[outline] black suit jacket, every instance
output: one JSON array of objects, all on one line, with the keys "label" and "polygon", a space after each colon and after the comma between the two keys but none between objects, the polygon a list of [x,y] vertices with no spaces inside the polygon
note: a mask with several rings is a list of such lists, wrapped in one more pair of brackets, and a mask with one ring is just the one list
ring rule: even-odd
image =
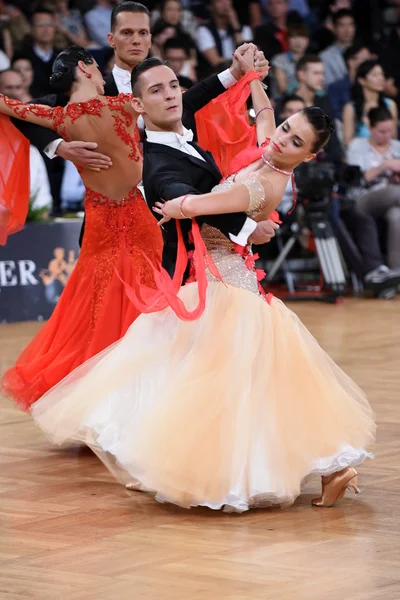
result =
[{"label": "black suit jacket", "polygon": [[[152,209],[155,203],[162,198],[166,200],[188,194],[200,194],[210,192],[212,188],[220,182],[222,176],[211,154],[202,150],[196,143],[192,143],[196,150],[204,157],[204,161],[175,149],[162,144],[152,143],[144,140],[144,152],[143,183],[148,206]],[[231,214],[204,216],[197,218],[199,224],[206,223],[218,229],[226,236],[239,234],[247,218],[243,212]],[[175,220],[171,220],[163,225],[162,233],[164,242],[162,265],[172,277],[175,269],[177,254],[177,232]],[[194,249],[189,239],[191,220],[180,220],[186,250]],[[185,277],[189,274],[187,269]]]}]

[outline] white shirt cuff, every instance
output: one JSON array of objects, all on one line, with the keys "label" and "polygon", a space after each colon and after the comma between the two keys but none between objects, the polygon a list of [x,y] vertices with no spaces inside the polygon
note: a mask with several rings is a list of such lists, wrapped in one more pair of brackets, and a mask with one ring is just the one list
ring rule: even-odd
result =
[{"label": "white shirt cuff", "polygon": [[247,218],[242,229],[237,236],[233,235],[234,234],[229,234],[230,239],[232,242],[244,247],[248,244],[248,239],[257,227],[257,223],[253,220],[249,218]]},{"label": "white shirt cuff", "polygon": [[58,139],[53,141],[48,144],[43,151],[46,156],[50,159],[54,159],[57,156],[56,153],[58,147],[61,142],[65,140],[61,138]]},{"label": "white shirt cuff", "polygon": [[218,74],[218,77],[221,83],[224,87],[226,89],[228,89],[233,86],[238,82],[233,75],[232,75],[230,70],[226,68],[226,70]]}]

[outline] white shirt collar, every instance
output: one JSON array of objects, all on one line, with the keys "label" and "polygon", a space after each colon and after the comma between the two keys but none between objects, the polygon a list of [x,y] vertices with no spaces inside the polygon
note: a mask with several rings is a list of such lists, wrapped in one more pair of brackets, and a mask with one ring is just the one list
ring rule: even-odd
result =
[{"label": "white shirt collar", "polygon": [[117,87],[119,93],[131,93],[131,72],[125,69],[120,68],[115,64],[112,71]]},{"label": "white shirt collar", "polygon": [[149,142],[165,144],[171,146],[175,146],[181,145],[181,141],[183,137],[190,136],[191,130],[186,129],[183,125],[183,134],[181,135],[175,132],[163,131],[159,131],[145,130],[147,139]]},{"label": "white shirt collar", "polygon": [[50,48],[52,49],[46,51],[41,48],[36,44],[33,44],[33,49],[36,55],[44,62],[49,62],[51,59],[53,55],[53,48]]}]

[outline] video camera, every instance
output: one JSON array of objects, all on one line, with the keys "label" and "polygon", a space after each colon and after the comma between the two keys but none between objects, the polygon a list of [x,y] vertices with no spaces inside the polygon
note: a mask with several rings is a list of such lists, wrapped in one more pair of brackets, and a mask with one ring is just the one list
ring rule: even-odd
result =
[{"label": "video camera", "polygon": [[331,162],[314,162],[304,163],[297,168],[295,172],[296,185],[298,192],[298,201],[304,205],[307,210],[315,210],[319,211],[327,207],[331,198],[334,193],[344,194],[351,188],[355,188],[360,187],[362,179],[362,173],[359,167],[342,164],[338,166]]}]

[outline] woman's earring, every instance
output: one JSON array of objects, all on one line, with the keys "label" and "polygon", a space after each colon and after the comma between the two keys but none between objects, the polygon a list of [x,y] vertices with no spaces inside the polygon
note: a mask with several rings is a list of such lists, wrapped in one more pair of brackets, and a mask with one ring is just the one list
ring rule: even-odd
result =
[{"label": "woman's earring", "polygon": [[86,73],[86,77],[89,79],[93,78],[92,77],[92,74],[88,73]]}]

